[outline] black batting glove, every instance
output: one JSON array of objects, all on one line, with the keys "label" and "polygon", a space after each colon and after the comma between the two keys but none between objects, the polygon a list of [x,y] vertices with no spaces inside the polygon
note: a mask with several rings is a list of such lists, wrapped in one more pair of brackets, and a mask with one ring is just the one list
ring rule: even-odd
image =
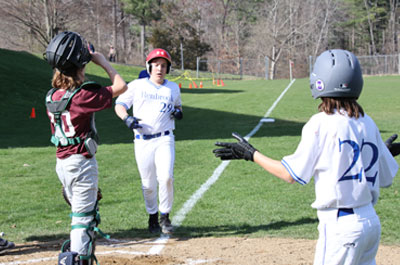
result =
[{"label": "black batting glove", "polygon": [[181,120],[183,118],[183,114],[182,112],[179,108],[175,108],[173,112],[171,114],[171,119]]},{"label": "black batting glove", "polygon": [[250,161],[254,161],[253,159],[255,151],[258,151],[241,136],[237,133],[233,132],[232,135],[234,138],[238,140],[238,143],[234,143],[218,142],[215,143],[216,146],[224,147],[225,148],[214,149],[213,152],[214,153],[216,157],[218,157],[222,160],[245,159],[243,160]]},{"label": "black batting glove", "polygon": [[123,119],[125,120],[123,120],[127,127],[132,130],[135,129],[142,128],[142,127],[139,123],[140,119],[138,119],[132,116],[128,116]]},{"label": "black batting glove", "polygon": [[385,144],[391,153],[393,157],[399,155],[400,153],[400,143],[392,143],[397,139],[398,135],[396,134],[394,134],[388,138],[385,142]]}]

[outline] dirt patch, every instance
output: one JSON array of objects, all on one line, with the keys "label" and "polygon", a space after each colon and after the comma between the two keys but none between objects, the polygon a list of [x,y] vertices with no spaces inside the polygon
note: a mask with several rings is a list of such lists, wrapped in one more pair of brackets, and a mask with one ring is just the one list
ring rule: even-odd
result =
[{"label": "dirt patch", "polygon": [[[208,237],[206,238],[173,238],[163,241],[159,241],[151,239],[129,240],[99,241],[96,250],[96,255],[101,265],[123,265],[154,264],[163,265],[182,264],[241,264],[308,265],[313,263],[314,250],[316,241],[284,238],[252,238],[240,237],[214,238]],[[25,244],[17,244],[16,248],[0,257],[0,265],[25,264],[31,264],[52,265],[56,264],[61,242],[32,242]],[[396,265],[400,259],[400,246],[388,246],[380,245],[377,257],[377,264]]]}]

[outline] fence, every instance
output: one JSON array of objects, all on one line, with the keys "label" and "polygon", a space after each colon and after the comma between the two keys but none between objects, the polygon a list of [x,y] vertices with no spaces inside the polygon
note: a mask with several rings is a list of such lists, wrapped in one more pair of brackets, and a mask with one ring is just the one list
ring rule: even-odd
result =
[{"label": "fence", "polygon": [[[257,78],[270,79],[269,72],[270,63],[268,57],[260,58],[256,59],[243,58],[223,59],[203,59],[197,58],[196,77],[199,78],[208,78],[211,76],[217,78],[221,76],[228,79],[246,79]],[[357,56],[360,62],[364,75],[400,75],[400,54],[395,54],[393,55]],[[294,65],[296,76],[293,77],[299,78],[308,77],[312,69],[315,59],[313,56],[309,56],[308,65],[306,61],[300,62],[298,59]],[[292,78],[292,69],[289,63],[281,62],[276,65],[275,73],[278,78]]]},{"label": "fence", "polygon": [[[357,56],[360,63],[362,69],[363,75],[400,75],[400,54],[394,55],[381,55],[361,56]],[[311,55],[309,58],[309,66],[310,72],[315,59]]]},{"label": "fence", "polygon": [[243,79],[246,75],[246,78],[263,78],[267,77],[266,75],[268,67],[268,58],[251,59],[245,58],[223,59],[206,59],[208,60],[197,58],[196,76],[197,78],[208,77],[210,72],[211,72],[213,76],[217,77],[223,76],[230,79]]}]

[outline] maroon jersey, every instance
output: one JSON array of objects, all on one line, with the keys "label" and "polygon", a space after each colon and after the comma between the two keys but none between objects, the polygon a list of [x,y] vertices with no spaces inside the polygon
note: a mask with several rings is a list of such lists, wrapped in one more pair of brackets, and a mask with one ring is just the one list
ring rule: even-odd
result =
[{"label": "maroon jersey", "polygon": [[[111,87],[103,87],[98,89],[87,89],[83,88],[75,94],[66,108],[61,115],[61,121],[63,130],[66,136],[70,138],[80,137],[83,141],[91,129],[91,118],[93,113],[111,107],[112,105],[112,91]],[[63,159],[75,154],[81,154],[87,157],[91,157],[85,147],[84,141],[76,145],[58,146],[56,154],[57,158]],[[59,101],[67,91],[59,89],[52,96],[52,101]],[[55,125],[54,115],[48,111],[47,112],[51,122],[51,129],[53,135],[55,131]]]}]

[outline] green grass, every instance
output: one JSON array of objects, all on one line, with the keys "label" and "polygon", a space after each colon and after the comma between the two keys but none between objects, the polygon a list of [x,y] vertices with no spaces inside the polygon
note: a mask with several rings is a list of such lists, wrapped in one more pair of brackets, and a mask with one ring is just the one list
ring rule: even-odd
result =
[{"label": "green grass", "polygon": [[[51,69],[39,56],[0,49],[0,75],[3,85],[0,91],[0,110],[2,114],[0,146],[0,231],[7,233],[7,239],[17,242],[37,240],[44,241],[67,238],[69,233],[69,210],[61,195],[61,186],[55,172],[55,149],[49,142],[50,135],[49,122],[45,112],[44,97],[50,85]],[[244,161],[232,161],[215,184],[208,190],[189,213],[174,235],[178,237],[227,236],[240,236],[257,237],[268,236],[317,239],[317,221],[315,210],[310,207],[314,199],[314,188],[312,183],[302,186],[298,184],[290,185],[272,176],[253,163]],[[224,87],[215,87],[210,80],[204,82],[204,89],[182,89],[184,119],[176,124],[175,200],[172,217],[190,197],[211,175],[220,162],[212,153],[215,141],[231,140],[231,132],[236,131],[244,135],[250,132],[288,84],[288,80],[265,81],[261,80],[233,81],[227,80]],[[152,237],[147,232],[147,217],[141,192],[141,185],[133,153],[132,134],[116,116],[111,108],[95,115],[101,140],[97,156],[99,167],[99,182],[103,192],[103,199],[100,204],[102,220],[100,228],[115,238],[142,237]],[[271,115],[276,123],[266,123],[249,141],[261,151],[277,159],[293,152],[299,142],[302,126],[317,110],[318,102],[312,99],[307,79],[298,79],[275,108]],[[366,77],[364,90],[359,100],[364,109],[377,123],[384,139],[400,129],[400,108],[397,100],[400,96],[398,85],[400,77]],[[382,223],[382,242],[386,244],[400,244],[400,230],[398,223],[400,183],[397,177],[392,188],[381,190],[381,197],[376,207]],[[105,85],[110,84],[103,70],[90,63],[87,72],[88,77]],[[141,68],[115,65],[126,81],[136,78]],[[29,119],[32,106],[36,108],[37,119]]]}]

